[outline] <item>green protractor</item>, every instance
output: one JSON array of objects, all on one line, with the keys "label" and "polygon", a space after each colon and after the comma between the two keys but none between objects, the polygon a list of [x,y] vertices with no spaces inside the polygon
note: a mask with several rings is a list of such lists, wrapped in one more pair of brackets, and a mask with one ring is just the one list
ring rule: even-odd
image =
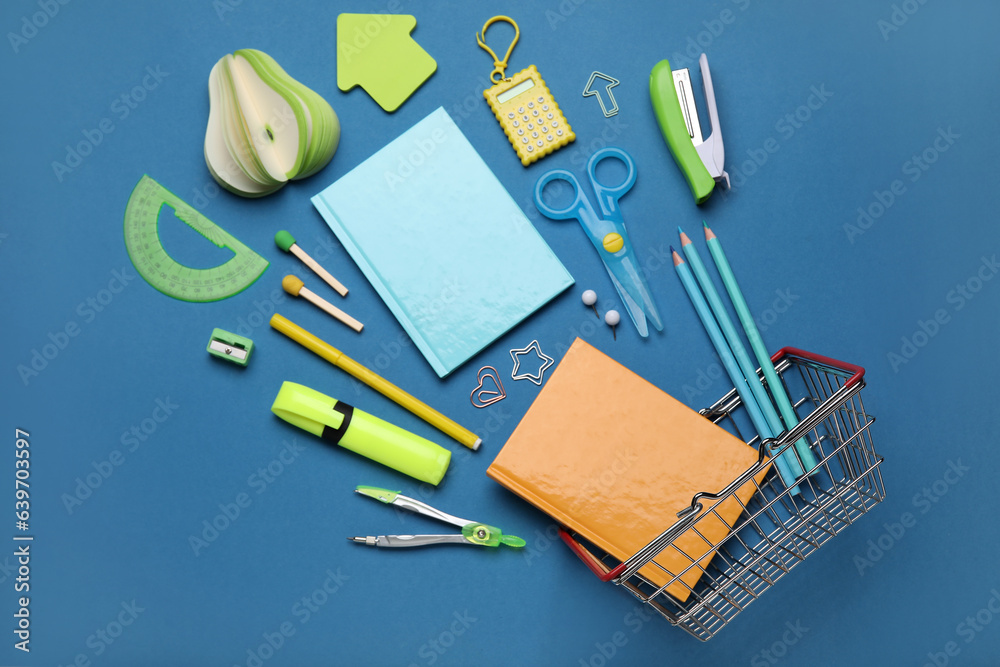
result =
[{"label": "green protractor", "polygon": [[[124,221],[125,244],[130,258],[138,273],[153,287],[166,295],[189,302],[209,302],[224,299],[239,293],[255,282],[270,264],[266,260],[150,177],[145,174],[135,187],[126,206]],[[205,269],[190,268],[177,262],[166,252],[158,235],[158,219],[163,205],[171,207],[178,218],[218,247],[228,248],[235,254],[230,260],[216,267]]]}]

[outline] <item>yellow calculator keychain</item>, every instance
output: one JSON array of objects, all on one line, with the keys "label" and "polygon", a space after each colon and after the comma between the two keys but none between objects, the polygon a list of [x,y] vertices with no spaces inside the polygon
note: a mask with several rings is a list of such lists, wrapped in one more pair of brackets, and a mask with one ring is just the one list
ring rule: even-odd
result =
[{"label": "yellow calculator keychain", "polygon": [[[489,79],[495,84],[484,92],[484,96],[524,166],[528,165],[575,140],[575,135],[536,68],[533,64],[509,78],[504,76],[507,62],[519,38],[519,28],[513,20],[505,16],[495,16],[487,21],[477,39],[479,46],[488,52],[494,59],[494,69]],[[503,60],[499,60],[494,52],[484,42],[487,29],[498,20],[510,23],[515,28],[515,35]]]}]

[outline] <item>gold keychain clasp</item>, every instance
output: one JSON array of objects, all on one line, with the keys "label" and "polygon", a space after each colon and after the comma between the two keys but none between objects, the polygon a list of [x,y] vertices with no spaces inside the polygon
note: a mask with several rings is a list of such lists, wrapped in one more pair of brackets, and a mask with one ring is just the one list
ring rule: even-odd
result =
[{"label": "gold keychain clasp", "polygon": [[[491,18],[484,25],[481,32],[476,35],[478,45],[490,54],[494,61],[494,68],[490,76],[491,83],[496,84],[503,80],[510,80],[509,77],[505,77],[505,70],[508,64],[507,62],[519,38],[519,29],[516,23],[510,17],[499,15]],[[503,60],[498,59],[493,50],[487,46],[484,40],[487,29],[494,23],[499,21],[503,21],[512,25],[515,30],[515,36],[508,49]]]}]

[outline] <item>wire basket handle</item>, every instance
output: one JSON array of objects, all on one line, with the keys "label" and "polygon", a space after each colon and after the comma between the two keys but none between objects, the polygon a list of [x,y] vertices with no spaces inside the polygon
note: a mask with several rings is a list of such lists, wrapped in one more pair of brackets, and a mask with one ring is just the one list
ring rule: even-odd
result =
[{"label": "wire basket handle", "polygon": [[701,491],[694,495],[690,506],[676,514],[681,519],[631,557],[624,562],[622,571],[617,574],[617,578],[626,580],[649,562],[668,545],[694,525],[704,515],[704,505],[699,501],[703,499],[716,501],[731,495],[771,464],[766,454],[777,440],[770,438],[762,441],[758,454],[758,460],[722,490],[714,493]]},{"label": "wire basket handle", "polygon": [[607,568],[567,532],[560,528],[559,535],[570,548],[602,581],[619,580],[626,580],[644,566],[669,544],[692,527],[702,517],[704,508],[701,499],[717,500],[734,492],[762,471],[770,462],[766,455],[766,448],[776,440],[768,439],[763,442],[758,455],[758,460],[722,490],[716,493],[698,492],[692,498],[691,505],[678,512],[677,516],[679,520],[627,560],[612,569]]},{"label": "wire basket handle", "polygon": [[[770,465],[767,452],[773,449],[775,457],[815,427],[823,419],[814,412],[790,431],[783,433],[784,437],[763,439],[758,451],[758,460],[725,488],[715,493],[699,492],[694,495],[690,506],[677,513],[679,520],[631,557],[613,568],[608,567],[581,544],[563,528],[559,528],[559,535],[567,545],[601,581],[626,581],[634,575],[668,545],[694,525],[704,515],[704,506],[700,500],[718,500],[733,493]],[[863,388],[865,371],[863,367],[791,347],[783,347],[771,357],[775,364],[786,356],[797,357],[818,366],[848,374],[843,385],[829,398],[833,402],[843,401]]]}]

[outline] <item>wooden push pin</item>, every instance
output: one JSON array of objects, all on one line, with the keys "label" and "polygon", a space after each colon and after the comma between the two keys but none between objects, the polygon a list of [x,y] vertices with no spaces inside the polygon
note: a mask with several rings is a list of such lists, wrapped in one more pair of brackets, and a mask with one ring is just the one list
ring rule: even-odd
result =
[{"label": "wooden push pin", "polygon": [[275,236],[275,241],[277,246],[286,252],[290,252],[298,258],[310,268],[335,290],[342,296],[346,296],[348,292],[347,288],[337,280],[328,272],[298,246],[293,236],[285,230],[281,230]]},{"label": "wooden push pin", "polygon": [[302,296],[312,303],[332,316],[339,321],[345,324],[353,329],[357,332],[361,332],[363,324],[304,287],[303,281],[296,276],[291,274],[284,277],[282,282],[282,286],[285,291],[293,296]]}]

